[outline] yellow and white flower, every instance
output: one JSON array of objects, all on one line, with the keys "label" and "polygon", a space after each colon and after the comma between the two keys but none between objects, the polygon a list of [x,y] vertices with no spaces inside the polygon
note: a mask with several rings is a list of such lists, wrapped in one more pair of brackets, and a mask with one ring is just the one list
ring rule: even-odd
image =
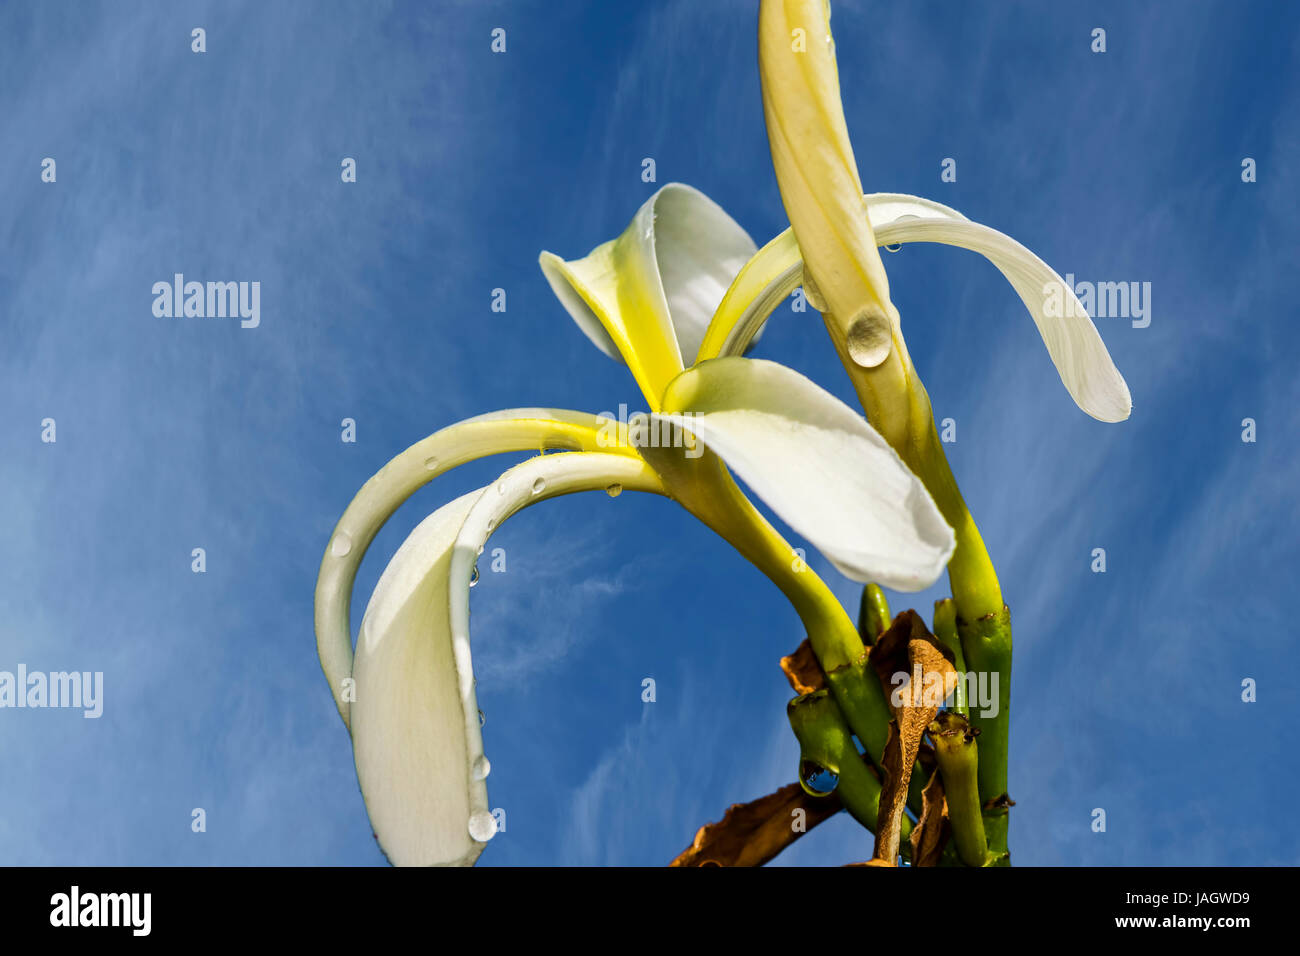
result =
[{"label": "yellow and white flower", "polygon": [[[492,413],[446,427],[399,454],[366,483],[340,519],[324,555],[316,592],[316,630],[321,663],[352,739],[362,793],[381,847],[398,864],[472,864],[495,830],[485,791],[490,765],[483,751],[470,650],[468,590],[487,538],[514,512],[546,498],[580,491],[637,490],[671,497],[728,541],[778,585],[799,614],[823,669],[846,675],[831,685],[853,731],[877,760],[889,714],[873,681],[844,690],[865,650],[854,625],[825,583],[804,564],[734,482],[731,472],[848,577],[910,592],[929,586],[947,566],[959,610],[970,620],[1002,609],[997,579],[938,442],[927,396],[907,353],[877,245],[922,241],[962,246],[987,256],[1011,282],[1030,311],[1064,383],[1082,409],[1103,421],[1121,420],[1130,412],[1129,393],[1084,309],[1047,308],[1048,287],[1073,295],[1051,268],[1010,238],[935,202],[894,194],[864,195],[845,130],[825,0],[763,0],[760,11],[760,66],[773,163],[792,227],[760,249],[720,207],[692,188],[670,183],[645,202],[623,234],[573,262],[543,252],[541,269],[566,309],[598,349],[629,366],[656,423],[684,430],[705,446],[702,454],[630,440],[627,425],[580,412],[528,407]],[[380,527],[414,491],[450,469],[488,455],[547,451],[510,468],[495,482],[442,506],[420,524],[392,558],[367,606],[354,652],[349,620],[352,587],[360,562]],[[774,308],[799,284],[820,312],[872,424],[808,379],[777,363],[743,358]],[[814,40],[796,52],[789,40],[796,26]]]},{"label": "yellow and white flower", "polygon": [[[729,356],[684,368],[681,356],[697,349],[713,312],[754,246],[725,214],[696,191],[674,186],[649,199],[624,235],[573,264],[543,255],[543,267],[561,299],[596,343],[629,364],[658,422],[684,429],[706,447],[702,455],[677,447],[636,447],[621,424],[618,442],[608,441],[610,421],[576,411],[514,409],[467,420],[437,432],[398,455],[365,484],[336,526],[322,563],[316,594],[316,627],[320,659],[341,715],[352,734],[358,776],[374,830],[389,859],[398,864],[472,864],[494,831],[484,782],[491,767],[483,752],[470,650],[468,592],[476,561],[488,538],[513,512],[550,497],[579,491],[638,490],[671,497],[717,532],[770,577],[793,603],[825,668],[856,661],[863,649],[855,627],[835,597],[737,487],[728,468],[841,571],[856,580],[874,580],[900,590],[924,589],[942,573],[954,546],[953,534],[919,480],[860,415],[795,371],[771,362]],[[389,563],[369,603],[353,650],[349,621],[352,585],[362,558],[380,527],[415,490],[451,468],[491,454],[547,451],[507,470],[498,481],[443,506],[416,528]]]}]

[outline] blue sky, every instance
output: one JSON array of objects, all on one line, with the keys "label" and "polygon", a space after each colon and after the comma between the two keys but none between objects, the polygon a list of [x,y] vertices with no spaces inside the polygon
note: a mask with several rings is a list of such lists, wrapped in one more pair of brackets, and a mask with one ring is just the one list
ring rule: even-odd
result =
[{"label": "blue sky", "polygon": [[[641,399],[627,371],[596,352],[553,298],[535,260],[542,248],[572,259],[619,232],[657,185],[683,180],[711,195],[761,243],[785,227],[761,116],[753,2],[466,2],[9,4],[0,5],[0,419],[0,669],[104,671],[103,718],[62,710],[0,710],[0,862],[24,864],[382,864],[358,790],[350,746],[315,658],[311,593],[330,530],[355,491],[395,453],[442,426],[494,408],[543,405],[599,411]],[[937,416],[958,422],[949,457],[998,568],[1016,632],[1011,771],[1013,861],[1024,864],[1295,864],[1300,853],[1289,793],[1300,781],[1285,735],[1299,658],[1290,629],[1297,552],[1296,209],[1295,165],[1300,154],[1300,11],[1289,3],[840,3],[833,17],[848,122],[866,189],[927,195],[1011,235],[1078,280],[1151,282],[1151,325],[1099,317],[1096,324],[1135,396],[1131,420],[1103,426],[1073,406],[1015,293],[983,258],[949,247],[914,245],[886,258],[894,301]],[[799,754],[783,714],[790,693],[776,662],[803,638],[797,617],[774,587],[677,506],[652,496],[594,494],[554,500],[516,516],[492,540],[508,552],[508,573],[486,575],[471,597],[491,801],[508,819],[479,864],[664,864],[729,805],[793,781]],[[261,282],[261,325],[153,316],[151,286],[174,275]],[[790,364],[848,401],[853,395],[816,315],[778,310],[755,354]],[[507,468],[506,457],[462,468],[419,492],[377,537],[356,584],[356,622],[387,558],[426,513]],[[841,814],[784,853],[778,863],[840,864],[870,856],[870,836]],[[809,561],[851,608],[859,590],[813,554]],[[893,600],[928,614],[942,587]],[[358,182],[340,182],[341,158],[357,159]],[[191,28],[207,29],[207,53],[190,52]],[[507,289],[507,313],[489,311],[494,287]],[[1107,549],[1107,573],[1089,571],[1094,547]],[[358,442],[340,442],[342,418],[356,419]],[[658,184],[640,180],[642,158],[655,158]],[[40,181],[42,158],[57,160],[57,183]],[[957,159],[957,182],[939,181],[944,157]],[[1241,182],[1242,158],[1257,160],[1258,182]],[[656,678],[657,702],[641,703],[642,678]],[[496,26],[507,29],[507,53],[488,49]],[[1258,681],[1258,702],[1241,702],[1242,679]],[[1090,52],[1093,28],[1107,30],[1107,52]],[[207,573],[190,572],[194,547],[206,549]],[[57,420],[57,443],[41,442],[42,419]],[[1258,441],[1240,441],[1244,417],[1257,421]],[[207,832],[191,832],[193,808],[206,810]],[[1090,829],[1095,807],[1107,810],[1107,832]]]}]

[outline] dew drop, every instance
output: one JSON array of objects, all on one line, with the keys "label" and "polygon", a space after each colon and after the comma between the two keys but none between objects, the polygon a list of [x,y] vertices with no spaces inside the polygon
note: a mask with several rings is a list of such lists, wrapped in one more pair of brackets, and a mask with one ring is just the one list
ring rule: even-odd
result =
[{"label": "dew drop", "polygon": [[479,572],[476,565],[472,569],[469,585],[471,587],[475,587],[479,580]]},{"label": "dew drop", "polygon": [[343,557],[349,554],[352,548],[352,541],[350,536],[347,532],[340,531],[333,538],[330,545],[331,554],[337,557]]},{"label": "dew drop", "polygon": [[506,485],[504,481],[498,483],[497,490],[499,495],[505,495],[506,491]]},{"label": "dew drop", "polygon": [[607,494],[612,498],[619,496],[622,492],[623,489],[621,484],[616,482],[609,485],[605,489]]},{"label": "dew drop", "polygon": [[426,457],[424,464],[427,469],[432,471],[437,469],[439,465],[439,459],[435,456]]},{"label": "dew drop", "polygon": [[485,714],[479,709],[478,714],[480,723],[480,727],[484,726],[485,722]]},{"label": "dew drop", "polygon": [[811,796],[819,797],[828,795],[834,791],[838,785],[839,779],[838,775],[813,760],[805,758],[801,760],[799,768],[799,778],[802,789]]},{"label": "dew drop", "polygon": [[902,243],[897,243],[893,244],[887,244],[883,247],[889,252],[894,253],[901,251],[902,247]]},{"label": "dew drop", "polygon": [[486,811],[479,811],[470,816],[468,823],[469,835],[478,842],[487,842],[496,834],[496,821],[492,814]]},{"label": "dew drop", "polygon": [[539,494],[545,490],[546,484],[545,478],[539,477],[533,482],[532,489],[532,494]]},{"label": "dew drop", "polygon": [[490,773],[491,767],[489,760],[484,756],[479,756],[473,763],[471,771],[473,780],[478,781],[486,779]]},{"label": "dew drop", "polygon": [[802,286],[805,298],[810,305],[818,311],[824,313],[827,311],[827,307],[818,287],[809,273],[805,269],[802,281]]},{"label": "dew drop", "polygon": [[882,309],[876,306],[868,306],[853,319],[849,326],[847,334],[847,348],[850,358],[858,365],[865,368],[874,368],[884,362],[889,356],[892,346],[892,332],[889,320]]},{"label": "dew drop", "polygon": [[488,517],[486,524],[486,529],[489,533],[492,532],[495,527],[496,523],[495,517]]}]

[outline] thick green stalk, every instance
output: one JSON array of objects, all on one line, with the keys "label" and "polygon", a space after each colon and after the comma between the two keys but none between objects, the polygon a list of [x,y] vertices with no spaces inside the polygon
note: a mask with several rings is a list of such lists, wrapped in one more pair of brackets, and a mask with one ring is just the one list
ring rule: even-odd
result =
[{"label": "thick green stalk", "polygon": [[965,680],[966,664],[957,629],[956,616],[956,604],[950,597],[935,602],[933,622],[933,632],[937,640],[954,655],[954,667],[958,675],[958,679],[955,690],[953,710],[964,715],[968,714],[967,689]]},{"label": "thick green stalk", "polygon": [[880,768],[887,739],[889,722],[892,718],[880,681],[863,659],[826,672],[828,684],[854,733],[862,743],[873,764]]},{"label": "thick green stalk", "polygon": [[957,618],[957,629],[967,665],[976,673],[997,677],[996,712],[983,701],[970,703],[970,723],[979,732],[978,751],[978,790],[985,817],[985,827],[989,849],[998,856],[1007,852],[1007,781],[1012,643],[1009,610],[1004,606],[1000,613],[990,614],[973,621]]},{"label": "thick green stalk", "polygon": [[[839,779],[835,791],[851,815],[868,830],[875,832],[881,789],[880,781],[858,751],[853,741],[853,735],[834,697],[825,689],[790,700],[787,709],[788,717],[801,749],[801,761],[810,761],[837,775]],[[904,817],[903,826],[904,839],[910,834],[912,822]]]},{"label": "thick green stalk", "polygon": [[942,711],[928,729],[935,749],[954,840],[961,859],[967,866],[983,866],[989,854],[978,792],[978,764],[976,735],[965,716],[951,711]]}]

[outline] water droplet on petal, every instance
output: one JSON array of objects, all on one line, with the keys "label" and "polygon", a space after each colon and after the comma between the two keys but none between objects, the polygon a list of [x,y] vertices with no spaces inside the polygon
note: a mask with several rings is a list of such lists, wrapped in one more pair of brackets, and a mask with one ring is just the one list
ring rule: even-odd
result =
[{"label": "water droplet on petal", "polygon": [[847,348],[850,358],[858,365],[865,368],[874,368],[884,362],[889,356],[892,346],[892,331],[890,322],[883,310],[876,306],[868,306],[853,319],[849,326],[847,334]]},{"label": "water droplet on petal", "polygon": [[439,459],[435,456],[426,457],[424,464],[427,470],[436,470],[439,465]]},{"label": "water droplet on petal", "polygon": [[472,764],[471,772],[473,780],[478,781],[486,779],[490,773],[491,767],[489,760],[484,756],[479,756]]},{"label": "water droplet on petal", "polygon": [[476,565],[472,569],[469,585],[471,587],[475,587],[479,580],[479,572]]},{"label": "water droplet on petal", "polygon": [[837,774],[824,767],[815,761],[806,758],[801,760],[799,768],[799,780],[802,787],[810,796],[819,797],[828,795],[834,791],[838,785],[839,779]]},{"label": "water droplet on petal", "polygon": [[606,487],[606,492],[611,498],[619,496],[623,489],[621,484],[616,482],[611,484]]},{"label": "water droplet on petal", "polygon": [[902,247],[902,243],[897,243],[893,244],[887,244],[883,247],[889,252],[894,253],[901,251]]},{"label": "water droplet on petal", "polygon": [[330,550],[333,555],[337,557],[343,557],[349,554],[352,548],[352,541],[350,536],[347,532],[340,531],[333,538],[330,545]]},{"label": "water droplet on petal", "polygon": [[539,477],[533,482],[532,489],[533,494],[539,494],[545,490],[546,484],[545,478]]},{"label": "water droplet on petal", "polygon": [[470,816],[468,823],[469,835],[478,842],[487,842],[496,834],[496,821],[492,814],[486,811],[479,811]]},{"label": "water droplet on petal", "polygon": [[506,493],[506,485],[504,481],[498,483],[497,488],[498,494],[503,495]]},{"label": "water droplet on petal", "polygon": [[488,517],[486,524],[486,531],[491,532],[495,528],[496,522],[495,517]]},{"label": "water droplet on petal", "polygon": [[485,714],[479,709],[478,714],[481,728],[485,723]]},{"label": "water droplet on petal", "polygon": [[809,273],[805,270],[803,275],[802,284],[805,298],[810,305],[818,311],[823,313],[827,311],[827,307],[818,287]]}]

